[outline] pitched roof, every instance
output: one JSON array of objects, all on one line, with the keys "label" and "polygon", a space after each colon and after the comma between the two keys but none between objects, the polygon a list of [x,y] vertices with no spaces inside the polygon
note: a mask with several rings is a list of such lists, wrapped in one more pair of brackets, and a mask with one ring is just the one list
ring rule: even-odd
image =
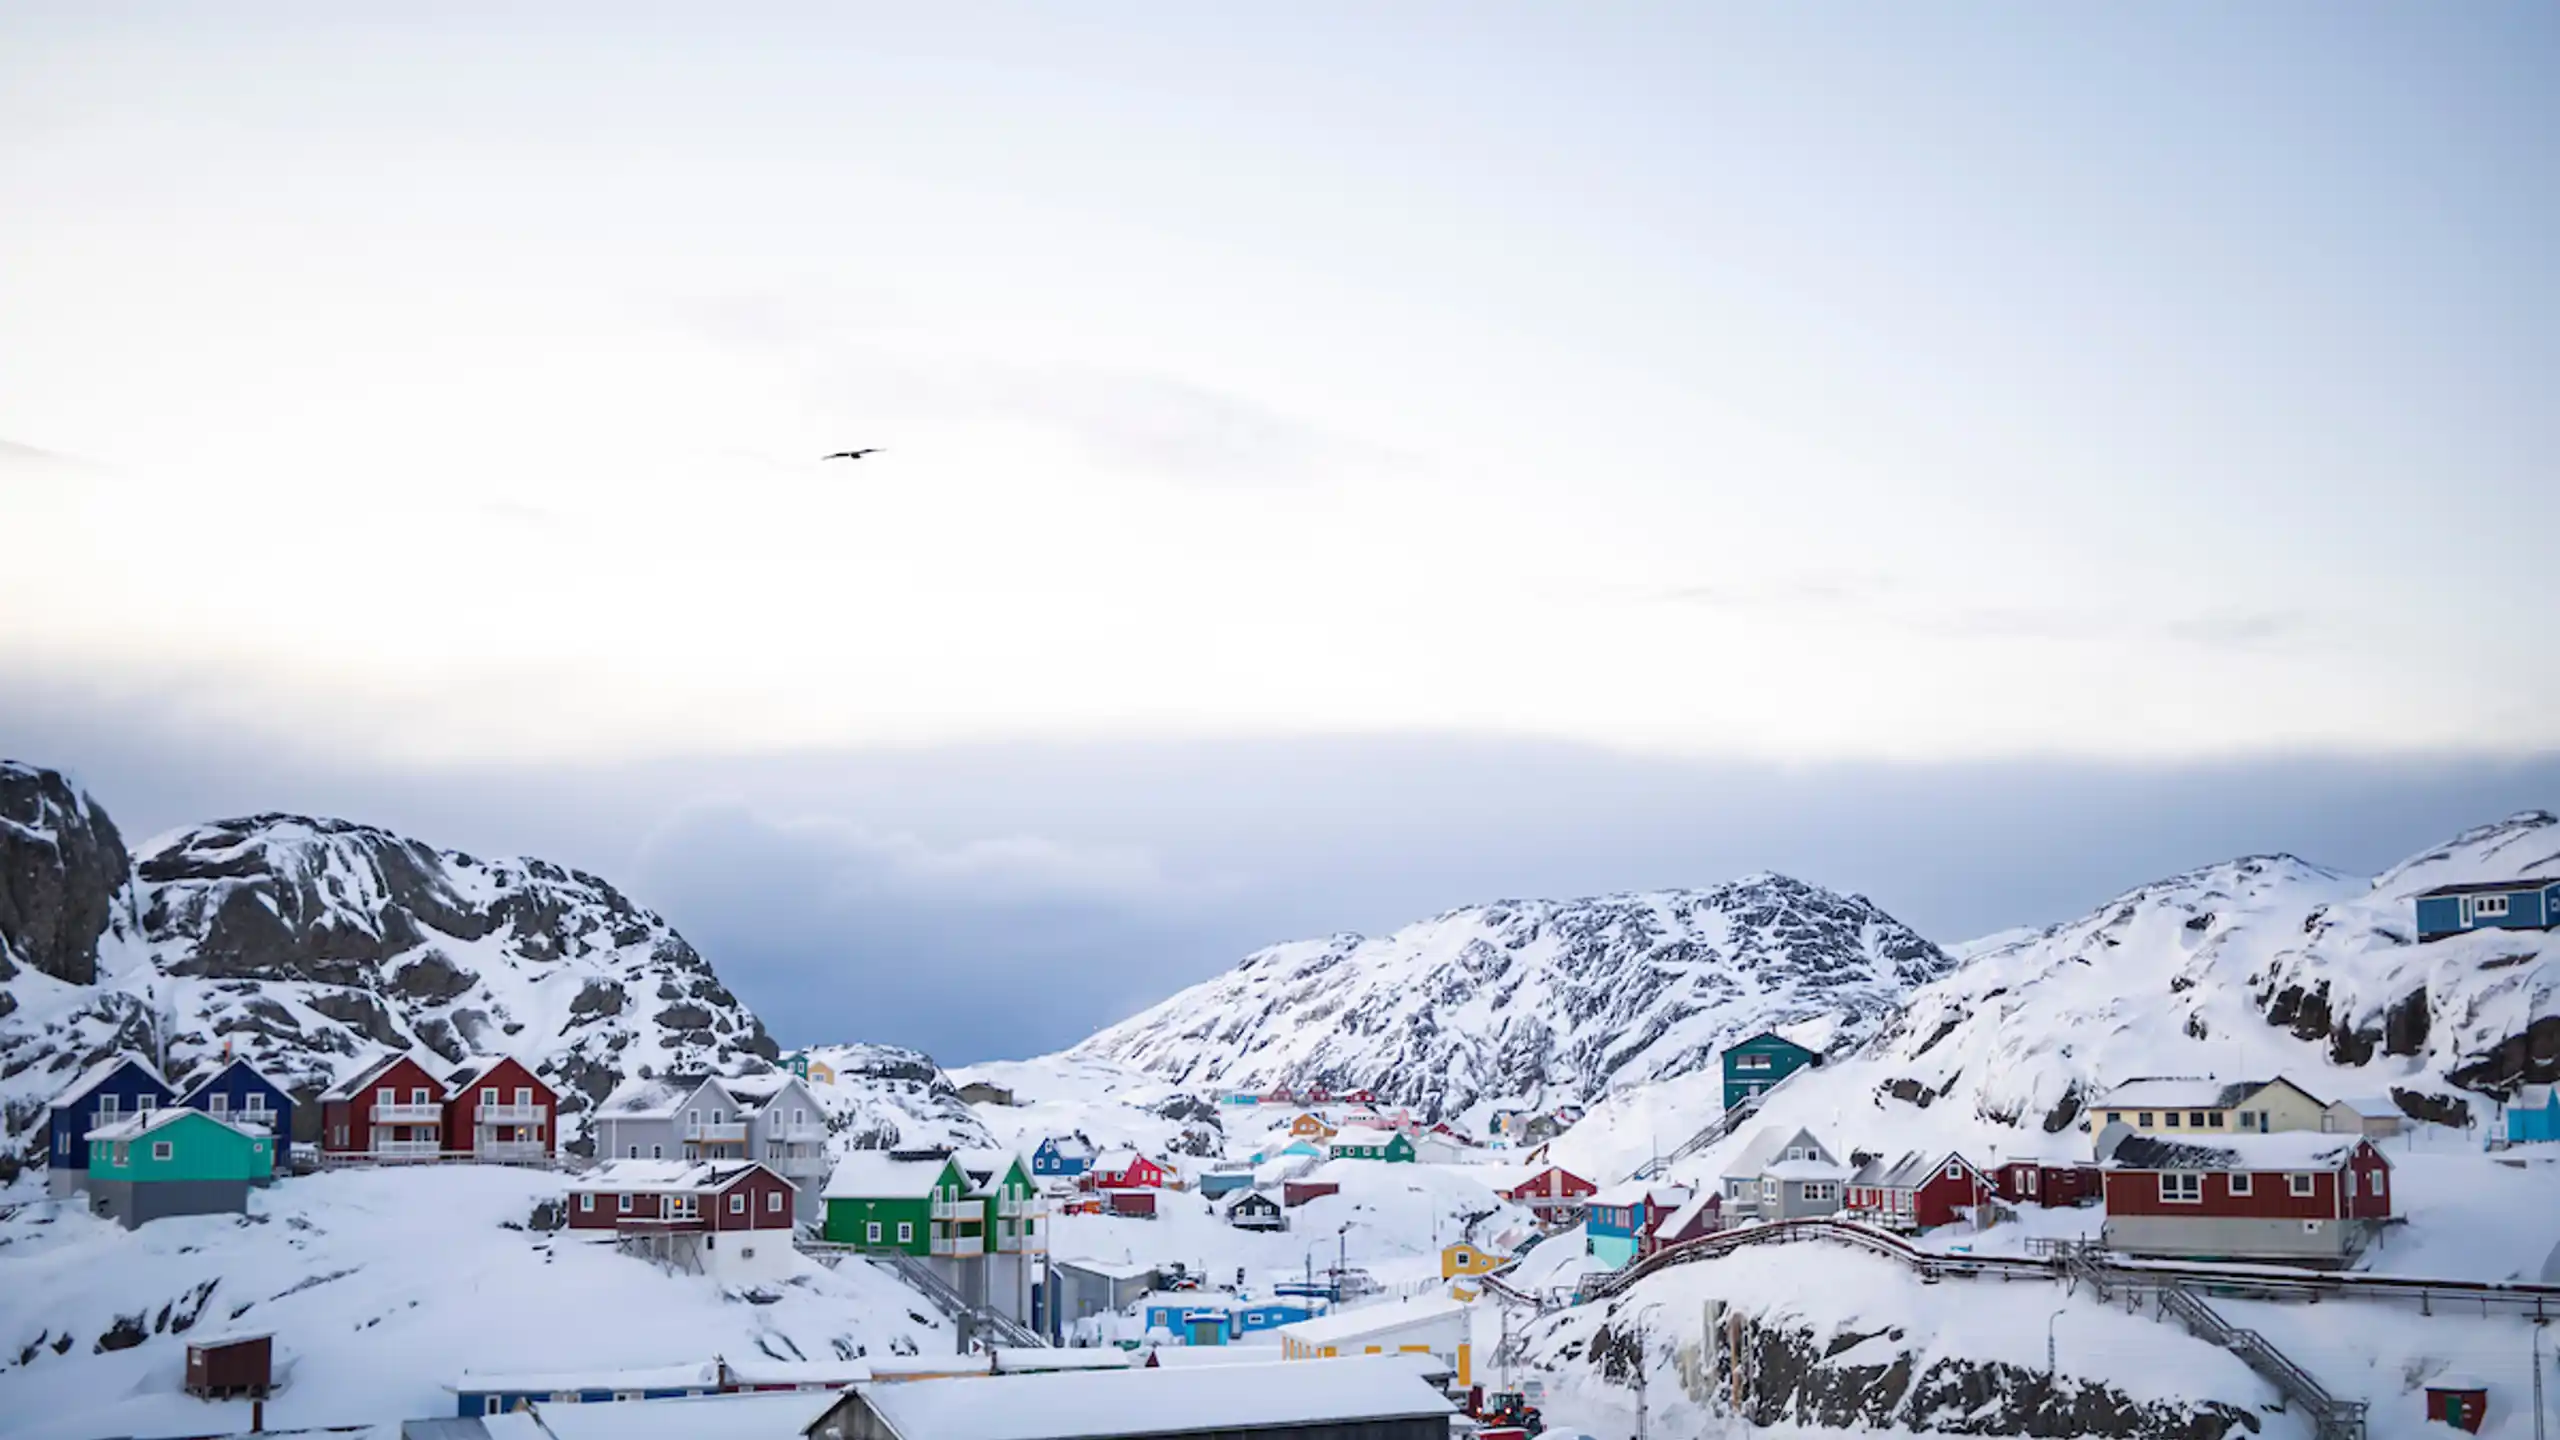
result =
[{"label": "pitched roof", "polygon": [[1927,1152],[1911,1151],[1888,1164],[1881,1155],[1871,1159],[1855,1171],[1848,1182],[1854,1185],[1869,1188],[1915,1189],[1926,1182],[1938,1167]]},{"label": "pitched roof", "polygon": [[446,1388],[459,1393],[541,1393],[590,1389],[667,1389],[719,1384],[719,1367],[717,1361],[655,1366],[548,1372],[492,1372],[465,1370]]},{"label": "pitched roof", "polygon": [[1281,1327],[1278,1333],[1307,1344],[1324,1345],[1364,1339],[1382,1333],[1454,1317],[1464,1320],[1472,1311],[1469,1304],[1444,1295],[1365,1305]]},{"label": "pitched roof", "polygon": [[776,1071],[753,1075],[716,1077],[723,1090],[736,1099],[743,1100],[765,1101],[775,1098],[798,1082],[798,1077],[786,1071]]},{"label": "pitched roof", "polygon": [[839,1392],[793,1392],[708,1395],[665,1399],[555,1405],[535,1401],[535,1416],[552,1440],[795,1440],[845,1399]]},{"label": "pitched roof", "polygon": [[1144,1157],[1135,1148],[1119,1147],[1101,1153],[1092,1160],[1092,1168],[1109,1173],[1117,1173],[1125,1170]]},{"label": "pitched roof", "polygon": [[2364,1141],[2360,1135],[2299,1131],[2217,1137],[2208,1144],[2135,1134],[2124,1136],[2106,1162],[2107,1168],[2133,1170],[2264,1170],[2338,1169]]},{"label": "pitched roof", "polygon": [[1587,1198],[1587,1203],[1596,1207],[1629,1207],[1641,1204],[1659,1204],[1666,1206],[1685,1202],[1689,1195],[1687,1188],[1654,1180],[1627,1180],[1595,1192]]},{"label": "pitched roof", "polygon": [[53,1098],[51,1105],[57,1108],[73,1105],[111,1077],[127,1063],[136,1066],[143,1074],[159,1084],[165,1092],[170,1089],[154,1067],[140,1058],[129,1054],[119,1053],[95,1064],[84,1070]]},{"label": "pitched roof", "polygon": [[2346,1097],[2335,1103],[2345,1106],[2359,1116],[2367,1118],[2400,1118],[2403,1113],[2397,1102],[2387,1097]]},{"label": "pitched roof", "polygon": [[2421,892],[2417,898],[2430,898],[2471,894],[2518,893],[2540,890],[2560,885],[2560,877],[2524,877],[2505,881],[2472,882],[2443,885]]},{"label": "pitched roof", "polygon": [[846,1154],[837,1161],[824,1193],[825,1198],[871,1199],[890,1198],[924,1198],[932,1191],[950,1163],[947,1159],[899,1159],[884,1151],[856,1150]]},{"label": "pitched roof", "polygon": [[2510,1104],[2510,1108],[2540,1109],[2551,1106],[2556,1087],[2550,1084],[2529,1084],[2521,1087]]},{"label": "pitched roof", "polygon": [[1268,1207],[1274,1209],[1280,1208],[1279,1202],[1271,1196],[1261,1191],[1248,1189],[1240,1192],[1226,1207],[1230,1213],[1250,1205],[1256,1208]]},{"label": "pitched roof", "polygon": [[1714,1190],[1703,1190],[1662,1219],[1656,1227],[1657,1233],[1676,1235],[1691,1228],[1710,1211],[1720,1210],[1721,1198]]},{"label": "pitched roof", "polygon": [[91,1128],[84,1138],[90,1140],[129,1141],[165,1128],[191,1116],[222,1127],[253,1139],[269,1139],[273,1132],[262,1126],[250,1126],[183,1106],[170,1106],[126,1116],[115,1122]]},{"label": "pitched roof", "polygon": [[181,1099],[181,1103],[187,1103],[235,1069],[244,1070],[263,1085],[282,1094],[289,1094],[286,1089],[245,1057],[235,1056],[224,1061],[191,1087]]},{"label": "pitched roof", "polygon": [[1151,1435],[1256,1432],[1387,1420],[1447,1417],[1456,1407],[1422,1378],[1421,1357],[1366,1356],[1310,1365],[1278,1362],[1200,1367],[1124,1368],[1017,1376],[994,1384],[967,1377],[915,1381],[865,1390],[861,1400],[902,1440],[1078,1440],[1127,1434],[1138,1423]]},{"label": "pitched roof", "polygon": [[615,1088],[596,1109],[598,1116],[642,1118],[670,1117],[676,1114],[710,1076],[698,1073],[682,1073],[630,1079]]},{"label": "pitched roof", "polygon": [[447,1088],[434,1063],[410,1050],[393,1050],[382,1054],[343,1077],[322,1094],[322,1100],[348,1100],[353,1098],[382,1074],[405,1059],[414,1061],[433,1083],[442,1088]]},{"label": "pitched roof", "polygon": [[1829,1153],[1808,1130],[1771,1125],[1760,1129],[1739,1156],[1722,1172],[1725,1178],[1757,1178],[1801,1135],[1820,1153]]},{"label": "pitched roof", "polygon": [[1384,1147],[1393,1141],[1398,1132],[1368,1127],[1350,1126],[1339,1129],[1331,1139],[1331,1144],[1336,1147]]},{"label": "pitched roof", "polygon": [[724,1190],[751,1171],[762,1167],[757,1162],[647,1159],[619,1159],[602,1162],[569,1183],[568,1191],[674,1193]]},{"label": "pitched roof", "polygon": [[1783,1181],[1805,1181],[1846,1180],[1850,1173],[1846,1167],[1819,1159],[1780,1160],[1765,1168],[1762,1173],[1764,1178],[1774,1178]]},{"label": "pitched roof", "polygon": [[1095,1148],[1090,1141],[1075,1135],[1046,1137],[1042,1142],[1042,1146],[1050,1149],[1063,1158],[1081,1157],[1089,1159],[1095,1154]]}]

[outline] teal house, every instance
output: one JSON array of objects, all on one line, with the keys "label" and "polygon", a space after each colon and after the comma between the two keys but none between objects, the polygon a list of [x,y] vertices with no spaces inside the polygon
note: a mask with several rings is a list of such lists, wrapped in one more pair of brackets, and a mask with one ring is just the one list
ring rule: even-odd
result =
[{"label": "teal house", "polygon": [[2446,885],[2421,893],[2415,900],[2415,926],[2422,942],[2479,929],[2547,929],[2560,924],[2560,880],[2546,877],[2496,882]]},{"label": "teal house", "polygon": [[1756,1104],[1760,1096],[1797,1070],[1822,1064],[1822,1055],[1768,1031],[1727,1047],[1722,1056],[1724,1075],[1724,1107],[1730,1111]]},{"label": "teal house", "polygon": [[2538,1084],[2524,1086],[2504,1111],[2507,1141],[2512,1144],[2560,1141],[2560,1085]]},{"label": "teal house", "polygon": [[273,1178],[275,1138],[265,1124],[221,1119],[191,1108],[175,1105],[90,1130],[88,1192],[93,1213],[133,1229],[152,1220],[184,1215],[246,1213],[248,1190]]}]

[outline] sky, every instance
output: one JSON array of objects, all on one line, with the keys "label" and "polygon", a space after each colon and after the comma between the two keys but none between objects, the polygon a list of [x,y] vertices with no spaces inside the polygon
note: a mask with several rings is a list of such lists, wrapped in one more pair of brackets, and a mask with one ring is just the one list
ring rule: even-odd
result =
[{"label": "sky", "polygon": [[[156,825],[242,808],[329,808],[488,850],[561,851],[665,909],[769,1016],[973,1058],[1056,1045],[1267,940],[1414,918],[1475,897],[1713,881],[1764,866],[1866,888],[1940,939],[2069,914],[2165,870],[2259,847],[2378,867],[2460,826],[2554,799],[2560,667],[2547,664],[2560,388],[2560,13],[2545,5],[2179,4],[2085,13],[2015,5],[765,6],[216,6],[36,4],[0,19],[0,752],[70,766]],[[1066,974],[1036,995],[991,977]]]}]

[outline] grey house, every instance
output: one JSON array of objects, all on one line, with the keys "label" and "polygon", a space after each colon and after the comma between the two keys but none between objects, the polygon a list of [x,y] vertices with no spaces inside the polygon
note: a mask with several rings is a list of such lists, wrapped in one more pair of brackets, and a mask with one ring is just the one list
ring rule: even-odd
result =
[{"label": "grey house", "polygon": [[[1831,1180],[1830,1210],[1806,1210],[1802,1213],[1827,1214],[1838,1208],[1839,1183],[1847,1178],[1837,1159],[1809,1130],[1767,1125],[1758,1131],[1743,1151],[1722,1173],[1723,1211],[1729,1222],[1744,1219],[1795,1218],[1776,1202],[1782,1199],[1783,1182],[1775,1188],[1767,1183],[1773,1166],[1814,1161],[1841,1172]],[[1811,1173],[1799,1177],[1795,1203],[1801,1207],[1822,1203],[1809,1197],[1805,1185],[1820,1186],[1824,1177]]]},{"label": "grey house", "polygon": [[1823,1159],[1789,1159],[1770,1165],[1761,1178],[1757,1216],[1764,1220],[1786,1220],[1827,1216],[1837,1213],[1843,1206],[1843,1189],[1851,1172],[1839,1165]]},{"label": "grey house", "polygon": [[796,1189],[798,1218],[811,1222],[823,1217],[822,1192],[830,1170],[825,1113],[804,1082],[786,1071],[749,1076],[717,1077],[698,1074],[674,1074],[624,1082],[598,1108],[591,1121],[599,1159],[753,1160],[783,1176]]},{"label": "grey house", "polygon": [[1156,1288],[1159,1276],[1156,1266],[1083,1259],[1055,1261],[1052,1268],[1058,1303],[1053,1314],[1041,1317],[1049,1326],[1053,1341],[1064,1341],[1066,1328],[1084,1318],[1121,1311]]}]

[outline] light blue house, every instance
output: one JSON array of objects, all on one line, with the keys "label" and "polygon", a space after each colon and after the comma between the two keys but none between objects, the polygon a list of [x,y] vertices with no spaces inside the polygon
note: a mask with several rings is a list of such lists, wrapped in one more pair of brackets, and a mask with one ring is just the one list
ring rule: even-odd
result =
[{"label": "light blue house", "polygon": [[1585,1215],[1586,1247],[1589,1256],[1614,1270],[1635,1261],[1643,1247],[1643,1239],[1666,1213],[1686,1200],[1685,1193],[1675,1197],[1670,1191],[1657,1200],[1650,1181],[1631,1180],[1595,1193],[1589,1198]]},{"label": "light blue house", "polygon": [[2543,1084],[2524,1086],[2505,1110],[2506,1138],[2511,1144],[2560,1141],[2560,1086]]},{"label": "light blue house", "polygon": [[1255,1176],[1251,1167],[1231,1169],[1213,1169],[1199,1176],[1196,1186],[1199,1193],[1206,1198],[1217,1199],[1252,1187]]},{"label": "light blue house", "polygon": [[1274,1159],[1286,1157],[1308,1157],[1318,1160],[1327,1159],[1328,1150],[1313,1141],[1301,1138],[1292,1140],[1287,1146],[1256,1152],[1251,1159],[1251,1164],[1260,1165]]},{"label": "light blue house", "polygon": [[1327,1305],[1320,1299],[1295,1296],[1278,1296],[1247,1299],[1219,1291],[1151,1297],[1144,1310],[1147,1331],[1164,1330],[1179,1343],[1192,1346],[1222,1346],[1326,1313]]},{"label": "light blue house", "polygon": [[2421,942],[2481,929],[2546,929],[2560,923],[2560,880],[2548,877],[2441,886],[2423,893],[2416,898],[2416,926]]}]

